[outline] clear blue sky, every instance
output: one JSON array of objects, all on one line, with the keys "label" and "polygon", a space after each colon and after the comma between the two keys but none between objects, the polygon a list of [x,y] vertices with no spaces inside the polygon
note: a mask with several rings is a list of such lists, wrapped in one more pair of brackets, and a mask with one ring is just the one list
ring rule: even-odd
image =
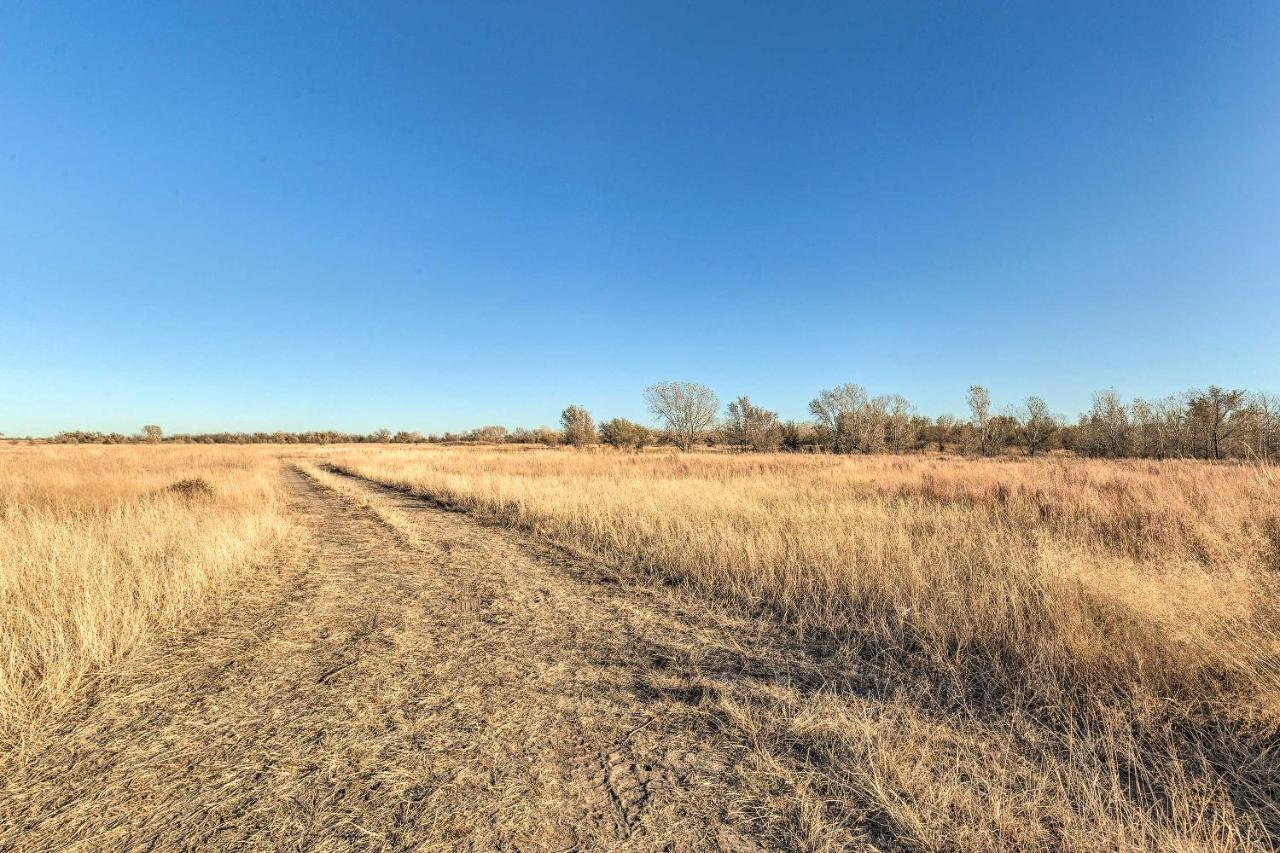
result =
[{"label": "clear blue sky", "polygon": [[156,421],[169,431],[387,427],[439,431],[490,423],[548,425],[573,401],[601,416],[644,417],[641,389],[660,378],[692,379],[802,418],[815,391],[847,380],[910,398],[927,414],[962,410],[967,385],[988,384],[997,407],[1035,392],[1072,416],[1098,387],[1153,396],[1208,382],[1280,391],[1280,3],[1251,3],[265,3],[65,3],[7,2],[0,25],[0,431],[13,435],[81,428],[128,431]]}]

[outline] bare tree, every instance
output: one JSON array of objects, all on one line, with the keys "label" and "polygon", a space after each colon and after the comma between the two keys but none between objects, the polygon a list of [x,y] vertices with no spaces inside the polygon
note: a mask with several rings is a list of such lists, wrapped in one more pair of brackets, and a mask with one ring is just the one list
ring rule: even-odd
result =
[{"label": "bare tree", "polygon": [[1161,452],[1166,456],[1184,457],[1194,454],[1193,439],[1187,414],[1186,394],[1180,393],[1167,396],[1153,403],[1153,410],[1157,419],[1161,445]]},{"label": "bare tree", "polygon": [[725,433],[730,443],[742,449],[750,449],[761,452],[776,450],[781,442],[781,430],[777,414],[752,404],[747,396],[742,396],[729,403],[727,410]]},{"label": "bare tree", "polygon": [[848,452],[856,448],[855,434],[857,414],[869,404],[865,389],[855,384],[847,383],[825,390],[809,403],[809,408],[817,423],[818,428],[827,438],[834,453]]},{"label": "bare tree", "polygon": [[885,395],[869,398],[864,388],[851,382],[821,392],[808,406],[815,419],[817,431],[825,438],[832,451],[837,453],[854,452],[871,453],[883,451],[886,447],[895,451],[905,450],[914,440],[915,430],[913,420],[914,406],[901,395]]},{"label": "bare tree", "polygon": [[1130,405],[1130,418],[1132,433],[1132,447],[1137,455],[1157,458],[1165,458],[1166,437],[1159,413],[1154,403],[1138,397]]},{"label": "bare tree", "polygon": [[1254,452],[1259,459],[1270,460],[1280,456],[1280,395],[1259,392],[1253,395],[1250,404],[1253,415],[1253,424]]},{"label": "bare tree", "polygon": [[990,410],[990,395],[988,389],[979,385],[971,385],[968,391],[967,401],[971,414],[970,421],[977,444],[977,450],[983,455],[991,455],[994,451],[994,440],[992,420]]},{"label": "bare tree", "polygon": [[1187,399],[1185,395],[1174,395],[1155,400],[1136,399],[1129,405],[1130,437],[1128,451],[1139,456],[1161,459],[1186,456],[1194,453],[1187,414]]},{"label": "bare tree", "polygon": [[147,424],[142,429],[142,435],[145,441],[149,443],[159,443],[163,437],[163,431],[160,426],[153,424]]},{"label": "bare tree", "polygon": [[1207,390],[1191,392],[1188,402],[1188,416],[1203,431],[1207,455],[1216,460],[1223,458],[1224,449],[1247,419],[1246,392],[1242,390],[1228,390],[1211,385]]},{"label": "bare tree", "polygon": [[473,430],[463,436],[465,440],[487,443],[503,443],[507,441],[508,437],[508,431],[504,426],[498,425],[488,425]]},{"label": "bare tree", "polygon": [[1034,456],[1038,452],[1046,449],[1052,434],[1058,430],[1059,423],[1049,412],[1047,405],[1043,399],[1036,396],[1029,396],[1017,414],[1017,419],[1023,442],[1028,454]]},{"label": "bare tree", "polygon": [[1126,456],[1131,451],[1132,427],[1128,409],[1113,388],[1094,393],[1090,411],[1081,417],[1081,426],[1083,434],[1083,450],[1095,456],[1118,457]]},{"label": "bare tree", "polygon": [[884,441],[892,452],[898,453],[905,452],[916,439],[916,427],[913,420],[915,406],[899,394],[881,398],[876,398],[883,403]]},{"label": "bare tree", "polygon": [[561,419],[563,429],[564,443],[579,447],[595,444],[597,440],[597,434],[593,420],[589,412],[583,407],[576,405],[570,405],[562,412]]},{"label": "bare tree", "polygon": [[852,437],[851,449],[864,453],[873,453],[882,451],[885,447],[886,429],[886,410],[888,403],[888,397],[880,396],[869,400],[865,404],[847,415],[848,426],[845,432]]},{"label": "bare tree", "polygon": [[686,451],[690,450],[699,438],[714,424],[719,407],[719,399],[708,387],[694,383],[674,381],[666,381],[649,387],[645,392],[645,399],[650,412],[665,424],[677,446]]}]

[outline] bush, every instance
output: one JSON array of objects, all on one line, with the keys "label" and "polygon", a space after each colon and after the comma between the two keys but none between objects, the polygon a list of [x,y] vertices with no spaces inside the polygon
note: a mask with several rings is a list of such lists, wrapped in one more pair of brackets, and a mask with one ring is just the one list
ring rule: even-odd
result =
[{"label": "bush", "polygon": [[164,492],[190,502],[207,502],[214,500],[215,494],[213,486],[205,479],[201,477],[194,477],[176,481],[165,488]]},{"label": "bush", "polygon": [[615,418],[601,424],[599,430],[601,440],[606,444],[619,449],[631,449],[638,450],[653,442],[652,432],[648,428],[622,418]]},{"label": "bush", "polygon": [[563,439],[566,444],[579,447],[594,444],[598,440],[593,420],[590,414],[585,408],[575,405],[570,405],[563,412],[561,416],[561,422],[563,426]]}]

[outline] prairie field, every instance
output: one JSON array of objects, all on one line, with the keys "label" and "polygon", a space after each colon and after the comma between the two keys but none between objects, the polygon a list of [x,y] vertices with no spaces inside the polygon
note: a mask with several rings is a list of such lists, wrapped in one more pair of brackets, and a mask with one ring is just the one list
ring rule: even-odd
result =
[{"label": "prairie field", "polygon": [[167,628],[183,623],[244,579],[254,565],[270,559],[289,534],[275,454],[257,449],[162,447],[9,447],[0,447],[0,651],[0,759],[17,744],[38,737],[43,722],[90,680],[104,673]]},{"label": "prairie field", "polygon": [[[512,525],[579,551],[779,617],[806,634],[817,648],[849,659],[850,685],[829,684],[830,697],[861,689],[889,702],[897,719],[888,727],[880,715],[848,719],[816,700],[785,735],[815,739],[839,780],[832,793],[866,788],[884,810],[941,848],[960,824],[1017,827],[1003,841],[1044,844],[1057,836],[1075,846],[1230,847],[1280,831],[1275,741],[1280,714],[1280,599],[1280,476],[1271,468],[1168,462],[714,454],[521,452],[500,449],[380,451],[356,450],[329,453],[334,467]],[[945,719],[963,740],[939,744],[930,734]],[[883,764],[840,769],[840,760]],[[869,756],[867,738],[886,737]]]},{"label": "prairie field", "polygon": [[1249,719],[1280,713],[1280,638],[1274,578],[1280,567],[1280,477],[1273,469],[1180,462],[1037,460],[982,461],[896,457],[845,458],[815,455],[651,454],[386,449],[334,451],[327,458],[338,469],[520,527],[565,546],[768,611],[813,632],[865,643],[930,664],[1018,684],[1052,700],[1135,691],[1183,699],[1230,700],[1229,709]]},{"label": "prairie field", "polygon": [[[75,842],[109,850],[183,843],[328,849],[493,848],[559,849],[1270,850],[1280,838],[1280,591],[1280,476],[1270,467],[1178,461],[870,456],[460,447],[140,447],[12,447],[0,449],[0,733],[0,846],[31,850]],[[100,777],[76,769],[96,752]]]}]

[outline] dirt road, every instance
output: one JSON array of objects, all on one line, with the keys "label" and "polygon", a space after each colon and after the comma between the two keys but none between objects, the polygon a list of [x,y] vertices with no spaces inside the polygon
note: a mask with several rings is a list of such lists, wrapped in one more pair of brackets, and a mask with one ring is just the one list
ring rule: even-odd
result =
[{"label": "dirt road", "polygon": [[[820,672],[768,623],[727,614],[683,591],[623,577],[515,534],[363,481],[343,477],[340,491],[290,468],[292,510],[309,533],[309,549],[284,576],[139,660],[111,686],[87,697],[56,739],[23,761],[0,786],[0,849],[157,850],[184,849],[383,850],[772,849],[806,831],[818,847],[840,840],[802,794],[779,781],[804,775],[783,770],[802,758],[764,754],[751,737],[752,704],[820,680]],[[395,513],[399,526],[390,526],[376,508]]]}]

